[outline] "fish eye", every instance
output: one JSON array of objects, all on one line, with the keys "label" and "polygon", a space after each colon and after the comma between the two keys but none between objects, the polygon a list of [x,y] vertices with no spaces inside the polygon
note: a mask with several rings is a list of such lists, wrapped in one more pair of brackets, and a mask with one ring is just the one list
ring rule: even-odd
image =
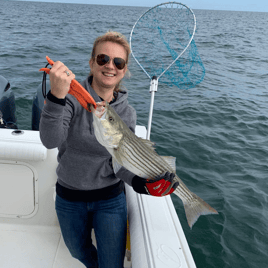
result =
[{"label": "fish eye", "polygon": [[113,122],[114,120],[115,119],[111,116],[108,118],[110,122]]}]

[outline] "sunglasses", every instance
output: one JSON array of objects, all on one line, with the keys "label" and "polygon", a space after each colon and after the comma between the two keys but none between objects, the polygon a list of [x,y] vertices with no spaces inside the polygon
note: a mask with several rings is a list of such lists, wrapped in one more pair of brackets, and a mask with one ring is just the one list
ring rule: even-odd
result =
[{"label": "sunglasses", "polygon": [[[97,54],[96,61],[99,66],[103,66],[108,63],[110,62],[111,58],[107,55],[103,54],[99,54],[98,56]],[[113,58],[113,62],[116,67],[118,70],[122,70],[125,66],[126,65],[126,61],[124,59],[117,57],[115,58]]]}]

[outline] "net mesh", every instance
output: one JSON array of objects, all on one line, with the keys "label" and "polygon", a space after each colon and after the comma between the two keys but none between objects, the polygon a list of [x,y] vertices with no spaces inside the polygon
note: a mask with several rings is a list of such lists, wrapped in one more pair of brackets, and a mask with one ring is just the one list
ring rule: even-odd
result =
[{"label": "net mesh", "polygon": [[159,5],[149,10],[141,16],[134,26],[132,30],[130,39],[132,54],[140,66],[151,80],[153,76],[157,76],[161,82],[171,86],[175,85],[181,89],[186,89],[194,87],[202,81],[205,75],[205,69],[200,57],[194,40],[191,41],[195,31],[195,17],[191,10],[182,4],[174,2]]}]

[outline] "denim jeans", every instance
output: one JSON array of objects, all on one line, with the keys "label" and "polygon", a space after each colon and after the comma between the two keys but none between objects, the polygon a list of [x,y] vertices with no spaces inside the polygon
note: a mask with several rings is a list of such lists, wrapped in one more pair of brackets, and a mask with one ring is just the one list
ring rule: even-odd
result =
[{"label": "denim jeans", "polygon": [[[103,200],[92,202],[77,202],[69,201],[58,196],[56,196],[56,211],[64,241],[72,256],[80,261],[88,268],[123,268],[126,245],[127,208],[125,194],[123,192],[116,197],[107,200]],[[97,251],[92,242],[91,236],[92,228],[94,228],[97,245]]]}]

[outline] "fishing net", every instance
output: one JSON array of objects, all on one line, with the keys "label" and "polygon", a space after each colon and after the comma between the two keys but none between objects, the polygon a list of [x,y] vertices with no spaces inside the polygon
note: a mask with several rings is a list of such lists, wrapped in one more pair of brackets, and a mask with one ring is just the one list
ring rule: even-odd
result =
[{"label": "fishing net", "polygon": [[162,83],[172,86],[174,85],[181,89],[188,89],[194,87],[202,81],[205,75],[205,69],[200,57],[195,43],[193,39],[196,27],[196,20],[193,11],[183,4],[175,2],[170,2],[155,6],[144,13],[137,21],[133,27],[130,37],[130,42],[132,55],[147,76],[151,79],[155,76]]}]

